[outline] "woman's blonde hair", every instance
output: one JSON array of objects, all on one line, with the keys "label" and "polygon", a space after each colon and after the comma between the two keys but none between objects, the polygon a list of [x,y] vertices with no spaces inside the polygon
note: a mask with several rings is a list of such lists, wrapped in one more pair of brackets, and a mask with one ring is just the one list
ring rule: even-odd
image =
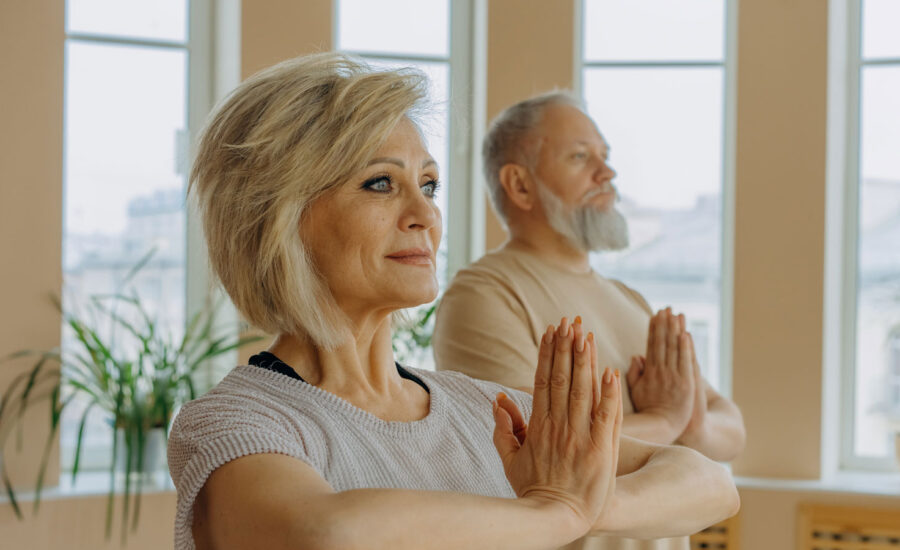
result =
[{"label": "woman's blonde hair", "polygon": [[348,337],[347,320],[315,266],[300,237],[300,222],[304,212],[316,198],[363,169],[403,116],[415,121],[426,99],[427,79],[413,69],[375,70],[365,63],[341,54],[325,53],[290,59],[255,74],[235,89],[214,111],[201,136],[188,188],[197,200],[213,270],[236,307],[248,322],[271,334],[286,333],[307,338],[319,347],[334,348]]}]

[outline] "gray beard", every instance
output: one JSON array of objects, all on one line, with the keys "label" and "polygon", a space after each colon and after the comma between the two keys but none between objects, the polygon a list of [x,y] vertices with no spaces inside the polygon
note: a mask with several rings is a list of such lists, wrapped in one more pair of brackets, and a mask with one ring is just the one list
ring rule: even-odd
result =
[{"label": "gray beard", "polygon": [[625,218],[617,209],[599,210],[589,205],[582,205],[568,211],[565,204],[541,182],[535,180],[542,207],[551,227],[578,249],[588,252],[621,250],[627,248],[629,241],[627,223]]}]

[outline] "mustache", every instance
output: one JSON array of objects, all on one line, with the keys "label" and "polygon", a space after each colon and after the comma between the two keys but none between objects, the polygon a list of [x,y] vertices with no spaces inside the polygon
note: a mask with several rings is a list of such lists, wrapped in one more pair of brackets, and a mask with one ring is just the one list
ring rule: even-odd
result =
[{"label": "mustache", "polygon": [[621,198],[617,188],[613,183],[608,183],[602,187],[597,188],[590,191],[582,198],[583,202],[587,202],[594,198],[595,196],[605,194],[611,191],[615,194],[615,201],[619,202]]}]

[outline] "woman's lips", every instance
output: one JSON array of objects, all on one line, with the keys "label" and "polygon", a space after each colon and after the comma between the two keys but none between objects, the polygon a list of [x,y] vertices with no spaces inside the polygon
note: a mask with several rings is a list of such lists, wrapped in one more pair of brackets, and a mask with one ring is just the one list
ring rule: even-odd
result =
[{"label": "woman's lips", "polygon": [[393,253],[387,256],[389,259],[409,265],[427,265],[429,266],[433,264],[432,254],[428,251],[423,249],[413,249],[409,250],[404,250]]}]

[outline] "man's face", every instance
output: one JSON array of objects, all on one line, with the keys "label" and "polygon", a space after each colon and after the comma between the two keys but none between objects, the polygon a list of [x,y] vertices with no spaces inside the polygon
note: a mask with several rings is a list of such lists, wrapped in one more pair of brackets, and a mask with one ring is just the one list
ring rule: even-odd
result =
[{"label": "man's face", "polygon": [[585,251],[622,249],[628,245],[627,226],[624,217],[614,208],[618,195],[612,180],[617,174],[608,163],[609,147],[591,119],[578,109],[567,105],[557,105],[546,108],[538,131],[541,147],[534,173],[543,212],[549,224],[557,231]]}]

